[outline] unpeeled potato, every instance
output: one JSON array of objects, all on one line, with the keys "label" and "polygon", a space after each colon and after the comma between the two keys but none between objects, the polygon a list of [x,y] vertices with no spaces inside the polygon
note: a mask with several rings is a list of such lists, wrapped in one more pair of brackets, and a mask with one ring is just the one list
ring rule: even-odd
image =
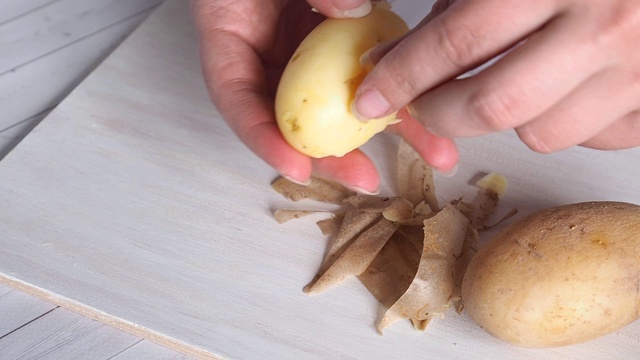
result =
[{"label": "unpeeled potato", "polygon": [[408,31],[408,27],[402,19],[390,10],[389,4],[382,2],[376,4],[370,14],[362,18],[354,19],[327,19],[312,31],[303,41],[293,55],[284,71],[277,90],[275,102],[275,114],[281,132],[289,144],[300,152],[312,157],[341,156],[361,146],[395,120],[395,114],[379,119],[361,122],[350,111],[355,92],[367,73],[366,69],[360,64],[360,57],[366,51],[381,43],[398,37]]},{"label": "unpeeled potato", "polygon": [[563,206],[540,211],[510,225],[480,250],[470,263],[464,278],[462,293],[465,309],[471,318],[492,335],[509,343],[529,347],[546,347],[572,344],[586,341],[617,330],[638,319],[640,308],[640,206],[626,203],[606,202],[588,202]]}]

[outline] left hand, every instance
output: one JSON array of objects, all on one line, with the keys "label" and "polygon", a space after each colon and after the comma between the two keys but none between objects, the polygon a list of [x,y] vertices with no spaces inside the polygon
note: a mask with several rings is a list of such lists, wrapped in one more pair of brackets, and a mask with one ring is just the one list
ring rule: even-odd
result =
[{"label": "left hand", "polygon": [[[200,38],[202,65],[207,86],[212,100],[232,130],[253,152],[284,176],[299,183],[305,183],[312,174],[337,181],[352,189],[365,193],[376,193],[380,183],[379,174],[372,161],[360,150],[355,150],[340,158],[332,157],[312,159],[290,147],[278,129],[273,108],[275,91],[282,73],[289,59],[301,41],[325,16],[311,11],[311,5],[328,16],[339,17],[362,16],[371,9],[365,7],[366,12],[352,9],[359,2],[354,0],[284,0],[192,0],[192,11]],[[428,163],[445,172],[455,165],[458,155],[454,143],[449,139],[438,138],[427,131],[418,122],[407,116],[406,111],[400,114],[406,120],[387,128],[406,139],[422,156]],[[339,10],[337,5],[341,5],[345,10]],[[367,2],[360,0],[360,5]]]}]

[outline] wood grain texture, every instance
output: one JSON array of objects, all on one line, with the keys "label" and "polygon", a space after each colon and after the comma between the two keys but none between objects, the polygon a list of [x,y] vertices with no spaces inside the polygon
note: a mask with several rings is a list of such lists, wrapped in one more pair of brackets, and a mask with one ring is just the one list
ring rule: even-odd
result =
[{"label": "wood grain texture", "polygon": [[[129,2],[105,1],[97,2],[93,0],[74,7],[85,11],[73,16],[64,12],[65,9],[74,9],[66,1],[54,2],[46,7],[0,26],[0,51],[3,55],[0,59],[0,107],[3,111],[0,117],[0,131],[38,114],[58,104],[86,75],[134,29],[145,19],[159,0],[149,0]],[[52,30],[45,27],[48,23],[42,19],[50,17]],[[56,31],[63,33],[54,39]],[[68,31],[73,36],[64,36]],[[126,11],[136,11],[133,15]]]},{"label": "wood grain texture", "polygon": [[91,319],[74,314],[68,310],[58,307],[37,321],[29,323],[4,337],[0,338],[0,348],[4,350],[0,357],[4,359],[35,359],[39,358],[62,359],[107,359],[119,353],[142,340],[130,334],[118,330]]},{"label": "wood grain texture", "polygon": [[[307,297],[301,289],[314,276],[326,243],[310,218],[278,226],[270,210],[285,203],[268,185],[276,174],[238,142],[209,101],[199,69],[196,39],[185,1],[175,0],[167,2],[17,146],[0,164],[0,211],[0,226],[6,235],[0,238],[0,278],[41,297],[193,355],[231,359],[275,358],[280,359],[419,359],[428,354],[433,358],[462,359],[481,357],[499,359],[599,359],[615,354],[619,359],[637,359],[640,354],[640,321],[591,343],[549,350],[519,349],[499,342],[480,330],[468,317],[450,313],[446,318],[433,321],[426,334],[414,331],[409,324],[393,326],[381,338],[373,327],[383,310],[355,279],[319,296]],[[638,183],[640,150],[601,152],[578,148],[552,155],[533,155],[511,132],[459,142],[462,154],[459,173],[453,178],[435,178],[442,201],[475,192],[467,183],[480,172],[501,171],[510,181],[510,188],[501,209],[505,212],[517,205],[522,214],[544,207],[583,200],[616,200],[640,203]],[[383,193],[389,193],[396,139],[381,135],[365,148],[385,174]]]},{"label": "wood grain texture", "polygon": [[[101,31],[125,17],[142,13],[158,4],[160,0],[68,0],[49,3],[38,11],[33,11],[20,18],[0,26],[1,39],[0,44],[0,51],[3,55],[0,59],[0,74],[4,73],[24,64],[24,58],[36,59],[86,37]],[[37,42],[38,46],[34,46]]]},{"label": "wood grain texture", "polygon": [[56,305],[39,300],[18,291],[7,291],[9,292],[0,291],[0,306],[3,310],[0,314],[0,339],[6,336],[17,328],[34,320],[56,308]]},{"label": "wood grain texture", "polygon": [[0,26],[1,26],[11,21],[15,20],[40,8],[47,7],[45,6],[61,1],[59,0],[2,0],[0,15]]}]

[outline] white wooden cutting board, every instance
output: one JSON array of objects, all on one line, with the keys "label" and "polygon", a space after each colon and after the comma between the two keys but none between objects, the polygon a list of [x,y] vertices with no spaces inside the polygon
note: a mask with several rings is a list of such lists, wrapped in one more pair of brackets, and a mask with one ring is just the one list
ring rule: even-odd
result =
[{"label": "white wooden cutting board", "polygon": [[[200,74],[195,33],[190,22],[187,0],[169,0],[18,146],[0,164],[0,280],[113,325],[194,355],[236,359],[416,359],[420,358],[563,359],[640,359],[640,321],[591,343],[545,350],[523,349],[503,344],[481,331],[468,317],[450,313],[445,319],[434,321],[426,333],[415,332],[409,324],[396,324],[379,337],[373,326],[383,310],[355,279],[320,295],[308,298],[301,290],[316,272],[326,241],[309,218],[279,226],[270,215],[273,208],[288,204],[269,188],[276,173],[247,150],[231,133],[209,101]],[[480,172],[499,171],[511,181],[502,209],[503,213],[515,205],[524,213],[543,207],[586,200],[616,200],[640,203],[640,149],[605,153],[578,148],[552,155],[531,154],[510,132],[478,139],[459,141],[462,155],[459,174],[452,178],[436,178],[442,201],[474,192],[467,182]],[[381,136],[366,147],[386,174],[390,174],[397,139]],[[425,2],[395,2],[400,14],[416,14],[415,8]],[[383,192],[389,193],[390,179],[386,175]],[[406,16],[413,25],[419,19]]]}]

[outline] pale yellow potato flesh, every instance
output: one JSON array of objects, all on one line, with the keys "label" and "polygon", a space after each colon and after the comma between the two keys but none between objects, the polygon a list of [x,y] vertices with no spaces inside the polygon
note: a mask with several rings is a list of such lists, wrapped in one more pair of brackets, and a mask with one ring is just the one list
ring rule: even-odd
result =
[{"label": "pale yellow potato flesh", "polygon": [[640,206],[625,203],[607,202],[589,202],[562,206],[541,211],[513,223],[482,247],[469,264],[463,282],[462,294],[465,310],[473,320],[492,335],[509,343],[529,347],[544,347],[559,346],[584,342],[615,331],[639,318],[640,306]]},{"label": "pale yellow potato flesh", "polygon": [[355,92],[367,73],[360,63],[360,57],[366,51],[381,43],[397,38],[408,31],[408,27],[402,19],[390,10],[390,6],[384,2],[376,5],[369,15],[358,19],[326,19],[306,37],[292,56],[279,83],[275,101],[275,113],[280,130],[288,143],[297,150],[311,157],[342,156],[366,143],[369,139],[396,120],[395,114],[365,122],[360,121],[352,114],[351,107]]}]

